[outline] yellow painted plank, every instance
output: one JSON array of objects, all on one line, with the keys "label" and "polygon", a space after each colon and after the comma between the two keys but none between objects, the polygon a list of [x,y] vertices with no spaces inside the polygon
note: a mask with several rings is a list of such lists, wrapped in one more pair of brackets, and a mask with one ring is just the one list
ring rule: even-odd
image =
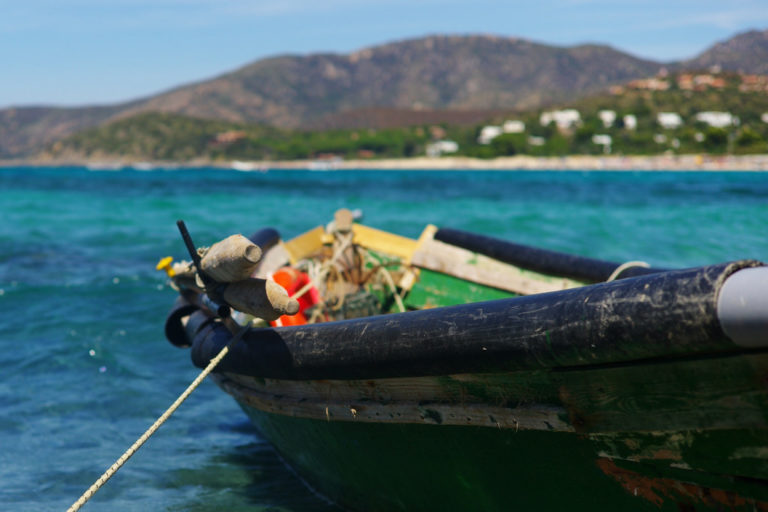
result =
[{"label": "yellow painted plank", "polygon": [[415,240],[358,224],[353,224],[353,230],[355,243],[372,250],[401,258],[405,261],[409,261],[417,246],[417,241]]},{"label": "yellow painted plank", "polygon": [[322,247],[322,237],[325,232],[323,226],[319,226],[283,243],[283,245],[289,256],[291,264],[296,264],[298,261],[307,257]]}]

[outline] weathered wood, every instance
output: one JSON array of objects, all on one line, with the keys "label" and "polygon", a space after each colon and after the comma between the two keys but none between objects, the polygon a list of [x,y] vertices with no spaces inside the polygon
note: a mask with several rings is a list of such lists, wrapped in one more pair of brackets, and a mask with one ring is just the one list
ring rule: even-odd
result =
[{"label": "weathered wood", "polygon": [[354,220],[354,215],[349,209],[343,208],[336,211],[334,215],[335,230],[341,233],[345,233],[349,232],[352,228]]},{"label": "weathered wood", "polygon": [[[603,460],[607,469],[615,469],[614,464],[626,462],[652,476],[700,482],[701,486],[723,486],[715,477],[722,474],[727,480],[742,477],[756,481],[768,481],[768,412],[768,389],[763,382],[768,370],[768,353],[752,353],[724,357],[648,362],[618,367],[601,367],[563,371],[557,369],[486,374],[461,374],[441,376],[355,380],[315,380],[303,381],[256,378],[233,374],[216,375],[217,383],[242,404],[261,412],[305,420],[393,425],[425,425],[486,427],[494,430],[574,433],[591,445],[595,459]],[[743,489],[746,496],[756,496],[753,489]],[[474,430],[476,436],[485,435],[479,430]]]},{"label": "weathered wood", "polygon": [[521,269],[517,267],[497,261],[491,258],[432,239],[421,240],[419,247],[413,254],[411,261],[416,266],[444,273],[468,281],[505,290],[523,295],[528,295],[548,292],[583,286],[583,283],[565,278],[556,278]]},{"label": "weathered wood", "polygon": [[[605,456],[630,460],[661,459],[679,459],[686,445],[672,446],[662,433],[695,430],[768,429],[768,388],[753,385],[768,372],[768,354],[746,354],[723,357],[636,364],[627,366],[573,370],[545,370],[482,374],[459,374],[430,377],[412,377],[354,380],[298,380],[259,378],[229,373],[225,374],[227,380],[238,386],[237,395],[249,396],[253,406],[271,412],[315,419],[324,418],[326,406],[340,410],[365,407],[371,413],[357,418],[365,421],[442,422],[468,423],[501,428],[523,428],[578,432],[595,436]],[[617,442],[628,432],[643,433],[656,441],[625,445]],[[753,450],[752,456],[764,459],[762,472],[768,479],[768,451]],[[441,413],[430,418],[422,418],[424,407]],[[486,410],[497,422],[482,420],[481,410]],[[738,454],[732,453],[733,471],[738,474]],[[460,419],[464,409],[472,420]],[[449,419],[443,418],[443,412],[454,415]],[[546,416],[557,410],[558,418]],[[609,440],[617,441],[615,446],[608,445]]]},{"label": "weathered wood", "polygon": [[[352,224],[356,242],[397,260],[397,272],[420,271],[421,279],[409,296],[419,308],[433,305],[421,292],[437,294],[454,287],[450,300],[462,302],[479,298],[471,295],[550,293],[399,314],[283,328],[251,329],[229,354],[213,379],[239,402],[263,434],[310,483],[350,509],[485,510],[768,510],[768,350],[739,347],[723,333],[715,305],[724,280],[740,269],[758,265],[750,261],[641,276],[634,279],[563,290],[581,283],[539,274],[434,240],[435,227],[428,227],[417,242]],[[204,366],[232,337],[231,324],[196,310],[191,316],[183,335],[193,340],[193,362]],[[318,227],[286,244],[294,262],[326,248],[335,236]],[[262,298],[246,294],[244,309],[267,320],[271,313],[254,309],[288,307],[285,293],[270,298],[270,283],[261,282]],[[366,262],[366,271],[387,266],[378,256]],[[440,290],[425,289],[434,275],[444,279]]]},{"label": "weathered wood", "polygon": [[433,240],[435,235],[439,229],[438,227],[432,224],[428,224],[422,232],[418,239],[415,247],[407,262],[409,265],[413,264],[413,256],[419,252],[421,248],[425,243]]},{"label": "weathered wood", "polygon": [[172,267],[173,273],[171,280],[177,288],[181,290],[190,289],[196,291],[202,291],[203,287],[199,286],[196,279],[197,273],[193,263],[188,261],[182,261],[178,262],[174,262]]},{"label": "weathered wood", "polygon": [[237,310],[268,321],[274,320],[283,315],[293,315],[299,311],[299,303],[294,299],[290,298],[285,290],[279,285],[273,281],[255,278],[248,279],[227,285],[223,293],[223,297],[227,303]]},{"label": "weathered wood", "polygon": [[[302,418],[320,419],[331,421],[356,421],[372,423],[466,425],[518,430],[574,431],[562,418],[568,416],[562,408],[539,404],[526,405],[522,404],[516,407],[503,407],[477,403],[442,403],[430,400],[418,401],[412,398],[405,401],[387,402],[367,399],[348,388],[345,393],[346,383],[317,381],[311,386],[293,388],[288,380],[262,389],[242,384],[242,380],[232,374],[229,379],[217,376],[218,384],[238,400],[262,411]],[[373,381],[364,385],[375,387]]]},{"label": "weathered wood", "polygon": [[210,247],[201,260],[202,271],[219,283],[230,283],[247,279],[256,267],[261,256],[261,249],[242,235],[237,234],[226,238]]}]

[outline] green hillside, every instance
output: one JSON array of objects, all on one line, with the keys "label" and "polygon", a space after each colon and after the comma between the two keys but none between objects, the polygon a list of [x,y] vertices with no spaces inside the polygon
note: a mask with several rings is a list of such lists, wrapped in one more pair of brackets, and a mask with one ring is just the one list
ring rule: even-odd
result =
[{"label": "green hillside", "polygon": [[382,44],[345,54],[282,55],[264,58],[227,73],[150,96],[112,105],[58,108],[50,106],[22,106],[0,109],[0,158],[29,158],[54,142],[77,132],[143,113],[160,112],[233,123],[269,125],[288,130],[381,129],[448,122],[481,122],[492,112],[534,110],[565,101],[575,101],[599,93],[616,84],[651,75],[664,67],[673,71],[717,68],[732,72],[768,75],[768,30],[740,33],[685,61],[661,62],[637,58],[605,45],[589,44],[567,47],[549,45],[517,38],[486,35],[437,35]]},{"label": "green hillside", "polygon": [[101,127],[89,129],[52,144],[43,154],[50,158],[125,158],[143,160],[187,161],[200,158],[216,161],[243,160],[282,160],[315,158],[324,156],[365,157],[389,157],[412,156],[430,140],[422,128],[369,131],[339,130],[311,132],[294,132],[258,125],[217,121],[188,117],[175,114],[145,113],[116,121]]},{"label": "green hillside", "polygon": [[[768,152],[768,124],[760,117],[768,111],[768,77],[730,73],[679,73],[673,75],[635,81],[606,93],[552,108],[531,110],[490,120],[482,125],[431,124],[381,130],[365,129],[350,130],[292,131],[258,125],[201,119],[174,114],[144,113],[81,132],[57,142],[46,150],[46,156],[54,158],[76,157],[83,158],[123,157],[136,159],[185,161],[201,158],[215,161],[311,159],[329,157],[360,158],[409,157],[425,154],[429,144],[436,140],[453,140],[460,146],[456,154],[485,158],[518,154],[541,156],[577,154],[636,154],[683,153],[735,154]],[[503,125],[505,120],[521,121],[526,125],[522,133],[502,133],[484,145],[477,141],[484,125]],[[542,112],[571,108],[579,113],[579,121],[570,126],[541,125]],[[719,112],[732,119],[726,126],[711,126],[696,117],[703,112]],[[678,127],[665,127],[659,124],[659,113],[677,114],[682,122]],[[598,112],[607,110],[614,112],[616,120],[609,126],[605,125]],[[637,126],[629,125],[627,116],[634,117]]]}]

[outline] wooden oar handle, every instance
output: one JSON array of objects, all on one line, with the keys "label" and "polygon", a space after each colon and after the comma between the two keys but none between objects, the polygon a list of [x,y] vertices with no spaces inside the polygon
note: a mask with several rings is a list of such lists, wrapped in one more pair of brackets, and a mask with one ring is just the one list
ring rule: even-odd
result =
[{"label": "wooden oar handle", "polygon": [[289,297],[286,291],[279,285],[273,281],[255,278],[248,279],[228,284],[224,290],[223,295],[224,300],[235,309],[259,318],[269,321],[275,320],[283,315],[292,315],[297,313],[299,309],[298,301]]},{"label": "wooden oar handle", "polygon": [[249,278],[260,260],[262,253],[260,248],[242,235],[236,234],[228,237],[210,247],[201,260],[201,268],[203,272],[219,283],[232,283]]}]

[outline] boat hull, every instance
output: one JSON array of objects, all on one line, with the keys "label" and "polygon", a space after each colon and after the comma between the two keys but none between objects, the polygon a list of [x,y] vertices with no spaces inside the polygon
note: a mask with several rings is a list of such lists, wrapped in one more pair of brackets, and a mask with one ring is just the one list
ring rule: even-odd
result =
[{"label": "boat hull", "polygon": [[[410,424],[374,424],[295,418],[261,411],[246,404],[240,404],[256,426],[286,460],[312,487],[345,508],[372,511],[412,510],[473,510],[496,511],[521,510],[767,510],[768,493],[762,483],[719,475],[701,474],[673,467],[661,472],[657,466],[604,457],[596,449],[600,443],[587,435],[564,432],[520,431],[473,426]],[[734,441],[747,434],[754,442],[757,433],[722,431],[712,438],[696,432],[680,432],[673,435],[714,446],[723,438]],[[757,434],[764,446],[767,440],[765,430]]]},{"label": "boat hull", "polygon": [[557,510],[768,510],[768,385],[768,353],[743,353],[726,357],[698,358],[574,370],[539,370],[490,374],[362,380],[280,380],[216,374],[216,382],[237,400],[261,433],[312,487],[349,510]]},{"label": "boat hull", "polygon": [[289,463],[311,486],[343,507],[355,510],[383,511],[402,510],[482,510],[486,511],[519,510],[624,510],[632,500],[599,469],[588,441],[572,434],[506,430],[467,426],[443,426],[408,424],[370,424],[294,418],[264,412],[242,404],[252,421]]},{"label": "boat hull", "polygon": [[[226,345],[228,352],[211,377],[239,403],[262,434],[313,488],[349,510],[414,510],[768,510],[768,316],[765,311],[768,270],[759,262],[747,260],[676,271],[662,271],[523,249],[504,242],[428,227],[418,242],[358,226],[350,232],[327,233],[321,226],[273,249],[276,255],[293,263],[332,254],[327,264],[346,254],[350,240],[367,250],[368,267],[350,266],[345,286],[381,274],[389,284],[375,283],[350,291],[329,278],[326,289],[350,309],[337,317],[333,299],[315,312],[327,322],[241,329],[243,317],[229,317],[188,287],[167,320],[165,333],[175,345],[190,346],[193,363],[204,369]],[[359,293],[381,304],[380,313],[393,313],[393,303],[404,313],[363,315],[352,306]],[[318,267],[306,262],[307,273]]]}]

